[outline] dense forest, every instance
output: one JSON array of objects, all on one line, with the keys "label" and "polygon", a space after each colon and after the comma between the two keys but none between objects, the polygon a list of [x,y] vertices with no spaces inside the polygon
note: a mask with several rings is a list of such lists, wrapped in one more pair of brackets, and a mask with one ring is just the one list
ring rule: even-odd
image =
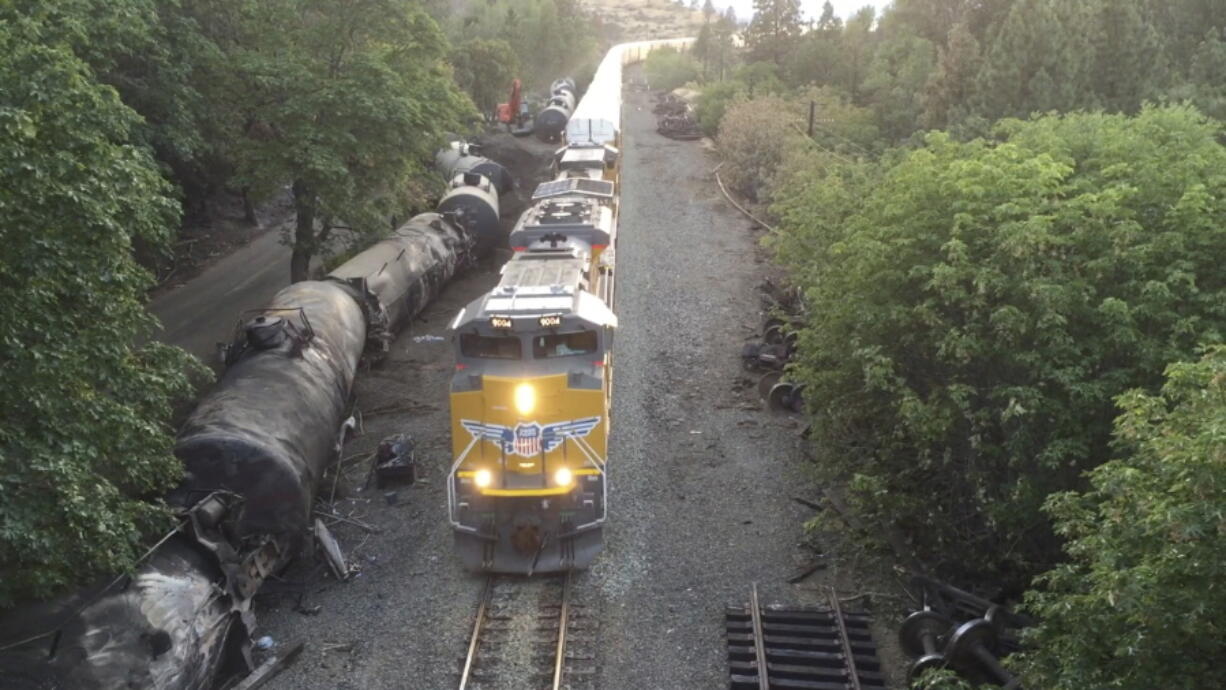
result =
[{"label": "dense forest", "polygon": [[1043,624],[1030,633],[1035,650],[1011,661],[1033,688],[1215,688],[1226,600],[1217,584],[1226,562],[1226,460],[1221,343],[1226,332],[1226,137],[1226,5],[1208,0],[897,0],[878,16],[871,7],[842,19],[829,6],[812,22],[803,21],[797,0],[758,0],[738,51],[731,38],[735,20],[707,9],[709,18],[692,53],[653,56],[646,67],[654,86],[696,88],[698,122],[716,139],[728,184],[763,207],[775,228],[766,241],[805,298],[799,357],[789,374],[806,385],[815,467],[867,525],[901,536],[914,559],[943,577],[1024,599]]}]

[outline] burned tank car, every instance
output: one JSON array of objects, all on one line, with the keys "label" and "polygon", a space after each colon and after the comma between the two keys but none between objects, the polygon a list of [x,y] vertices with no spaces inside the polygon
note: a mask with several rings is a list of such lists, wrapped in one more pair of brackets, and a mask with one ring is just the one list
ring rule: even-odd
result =
[{"label": "burned tank car", "polygon": [[565,131],[570,118],[574,111],[577,101],[576,84],[570,76],[553,81],[550,88],[550,98],[546,105],[538,114],[534,123],[534,129],[539,137],[547,141],[557,141]]},{"label": "burned tank car", "polygon": [[[405,327],[441,290],[443,285],[471,258],[473,243],[471,234],[448,216],[437,213],[426,213],[413,217],[386,238],[352,258],[329,274],[332,278],[342,281],[364,280],[367,288],[378,300],[386,313],[389,332],[396,332]],[[497,197],[493,198],[495,221],[497,217]],[[463,206],[458,199],[454,205]]]},{"label": "burned tank car", "polygon": [[366,338],[366,324],[358,290],[334,281],[304,281],[279,291],[268,307],[250,319],[226,357],[230,365],[214,389],[204,397],[184,425],[173,450],[186,467],[183,482],[169,498],[175,505],[188,506],[217,489],[237,493],[245,499],[235,526],[240,537],[263,534],[285,539],[291,553],[299,548],[306,533],[317,481],[334,455],[338,438],[338,425],[346,409],[349,391]]},{"label": "burned tank car", "polygon": [[436,168],[447,181],[453,180],[458,174],[475,173],[481,175],[491,182],[498,195],[507,195],[513,188],[513,178],[505,167],[493,160],[476,154],[476,147],[463,141],[453,141],[437,152],[435,159]]},{"label": "burned tank car", "polygon": [[201,690],[213,687],[231,633],[240,634],[233,608],[225,596],[219,596],[220,569],[204,552],[184,535],[176,535],[154,552],[127,581],[101,592],[96,589],[66,600],[13,613],[4,624],[3,640],[36,637],[58,623],[55,632],[0,654],[1,683],[7,690],[109,690],[115,688],[155,688],[159,690]]}]

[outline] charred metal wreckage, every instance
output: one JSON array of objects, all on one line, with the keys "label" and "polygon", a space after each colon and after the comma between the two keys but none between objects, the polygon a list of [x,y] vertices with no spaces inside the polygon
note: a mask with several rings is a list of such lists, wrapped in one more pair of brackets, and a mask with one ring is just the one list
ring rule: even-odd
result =
[{"label": "charred metal wreckage", "polygon": [[439,155],[451,163],[442,170],[453,186],[435,212],[419,215],[321,280],[299,282],[280,291],[265,309],[243,315],[233,342],[223,349],[226,369],[216,386],[202,399],[181,430],[174,451],[185,465],[184,480],[166,499],[180,513],[180,525],[152,549],[132,574],[66,600],[22,609],[0,624],[0,676],[6,689],[87,690],[108,688],[205,689],[251,670],[252,598],[266,579],[302,549],[311,535],[313,502],[321,476],[337,454],[351,387],[362,353],[385,353],[393,334],[404,327],[475,254],[505,242],[499,222],[498,193],[510,189],[510,175],[499,164],[472,154],[466,145],[455,144]]},{"label": "charred metal wreckage", "polygon": [[670,138],[682,140],[694,140],[702,137],[694,111],[684,99],[674,93],[662,92],[657,97],[658,101],[653,111],[657,116],[657,133]]}]

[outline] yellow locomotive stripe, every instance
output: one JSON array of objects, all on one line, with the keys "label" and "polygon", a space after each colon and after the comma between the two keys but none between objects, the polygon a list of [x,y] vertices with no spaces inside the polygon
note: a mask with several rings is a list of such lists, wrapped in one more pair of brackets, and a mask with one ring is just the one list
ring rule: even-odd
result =
[{"label": "yellow locomotive stripe", "polygon": [[[588,476],[601,474],[601,471],[595,468],[580,468],[572,471],[573,476]],[[461,478],[471,478],[475,476],[476,472],[471,470],[460,470],[456,472],[456,477]]]},{"label": "yellow locomotive stripe", "polygon": [[526,497],[562,495],[570,492],[574,489],[573,485],[572,486],[558,487],[542,489],[478,489],[483,495],[501,497]]}]

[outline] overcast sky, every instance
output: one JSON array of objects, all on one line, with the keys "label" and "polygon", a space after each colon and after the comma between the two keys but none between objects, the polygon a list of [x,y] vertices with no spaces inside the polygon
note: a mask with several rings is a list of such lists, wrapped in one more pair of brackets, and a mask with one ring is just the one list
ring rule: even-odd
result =
[{"label": "overcast sky", "polygon": [[[879,9],[889,4],[889,0],[831,0],[836,16],[846,19],[858,9],[867,5],[874,6]],[[721,9],[730,4],[734,6],[738,18],[745,19],[752,15],[753,5],[753,0],[715,0],[714,4]],[[801,4],[807,18],[811,17],[815,19],[820,16],[821,10],[825,0],[801,0]]]}]

